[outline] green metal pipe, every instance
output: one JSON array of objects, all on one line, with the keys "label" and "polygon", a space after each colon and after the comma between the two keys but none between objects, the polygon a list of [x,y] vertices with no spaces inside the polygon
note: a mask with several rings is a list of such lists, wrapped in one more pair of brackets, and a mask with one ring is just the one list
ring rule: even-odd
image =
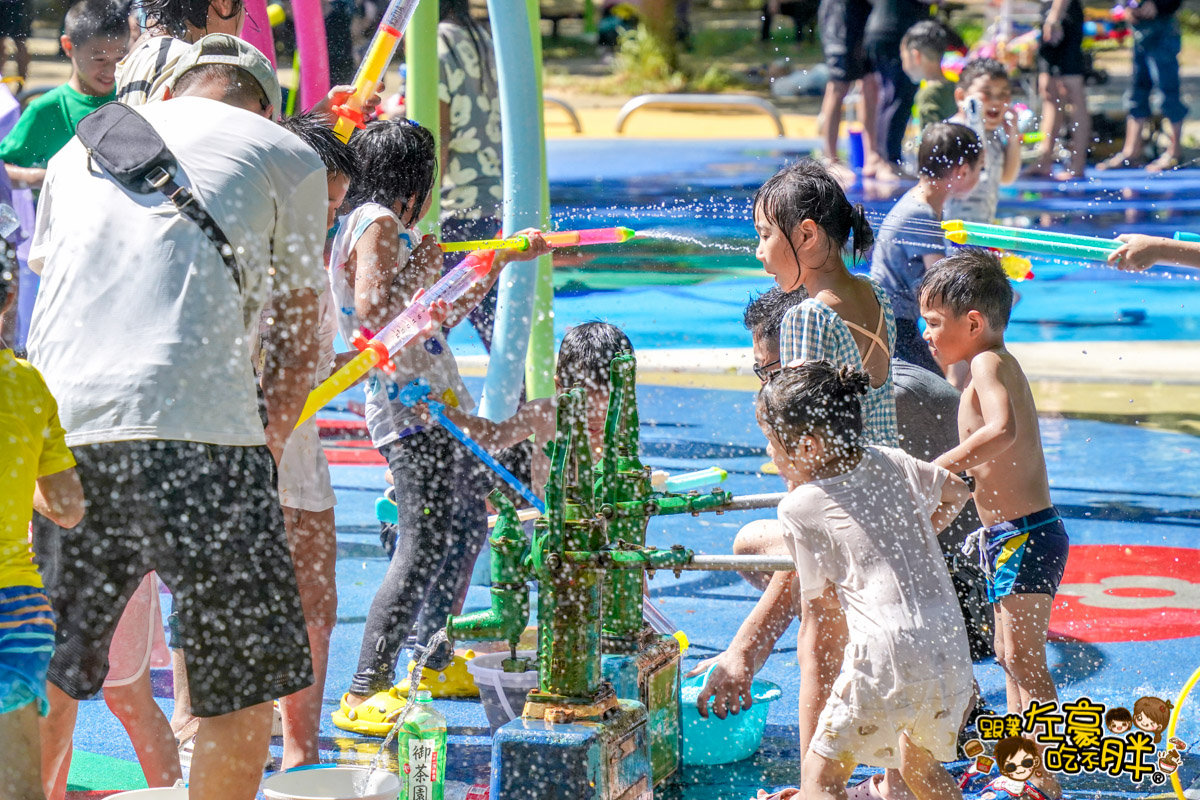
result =
[{"label": "green metal pipe", "polygon": [[529,619],[529,591],[527,582],[532,575],[524,563],[530,544],[511,501],[500,492],[494,490],[488,498],[498,510],[498,520],[489,542],[491,549],[491,603],[489,608],[469,614],[447,617],[446,632],[450,641],[495,640],[507,641],[512,649],[516,648]]}]

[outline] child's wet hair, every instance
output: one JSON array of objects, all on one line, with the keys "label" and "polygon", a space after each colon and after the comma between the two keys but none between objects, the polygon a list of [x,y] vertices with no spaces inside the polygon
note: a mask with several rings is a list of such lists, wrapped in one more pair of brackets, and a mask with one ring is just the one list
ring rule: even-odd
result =
[{"label": "child's wet hair", "polygon": [[843,188],[824,166],[811,158],[804,158],[782,168],[757,190],[753,198],[753,210],[780,229],[795,251],[791,238],[792,231],[803,221],[811,219],[822,229],[835,247],[842,251],[853,236],[853,252],[857,260],[864,259],[874,242],[874,236],[861,205],[852,205],[847,198]]},{"label": "child's wet hair", "polygon": [[759,419],[768,425],[789,453],[802,437],[815,434],[824,440],[827,448],[848,452],[858,446],[863,427],[860,397],[866,394],[870,386],[868,373],[846,366],[838,367],[824,359],[786,367],[772,376],[759,393],[756,406]]},{"label": "child's wet hair", "polygon": [[918,168],[921,176],[936,179],[941,178],[962,165],[975,166],[984,153],[978,135],[969,127],[956,123],[936,123],[924,128],[918,155]]},{"label": "child's wet hair", "polygon": [[295,115],[282,120],[281,125],[296,136],[318,154],[328,173],[344,175],[353,182],[358,178],[357,153],[349,146],[341,141],[329,126],[323,116],[310,113]]},{"label": "child's wet hair", "polygon": [[118,39],[128,39],[129,31],[127,16],[119,5],[108,0],[81,0],[70,7],[64,19],[64,33],[74,47],[81,46],[91,39],[99,37]]},{"label": "child's wet hair", "polygon": [[1011,79],[1008,71],[1003,63],[993,58],[975,58],[966,62],[961,71],[958,84],[965,91],[969,91],[973,83],[981,77],[1002,80],[1011,85]]},{"label": "child's wet hair", "polygon": [[613,358],[623,352],[633,352],[633,346],[624,332],[616,326],[600,321],[589,321],[568,329],[559,349],[555,376],[560,392],[579,386],[589,389],[610,388],[610,365]]},{"label": "child's wet hair", "polygon": [[347,201],[353,208],[371,202],[391,208],[399,201],[403,203],[401,219],[418,214],[433,189],[437,173],[436,141],[430,131],[410,120],[396,118],[372,122],[363,130],[356,131],[349,142],[358,160],[358,175],[348,191]]},{"label": "child's wet hair", "polygon": [[744,327],[756,338],[764,338],[772,342],[778,342],[783,319],[787,311],[803,302],[808,296],[807,291],[802,287],[790,292],[785,292],[776,285],[752,298],[744,310],[743,319]]},{"label": "child's wet hair", "polygon": [[949,45],[950,38],[947,32],[946,26],[935,20],[929,19],[920,21],[908,29],[904,34],[901,41],[901,48],[907,50],[912,49],[932,58],[936,58],[939,62]]},{"label": "child's wet hair", "polygon": [[923,275],[918,292],[921,305],[943,308],[958,318],[972,310],[979,311],[992,327],[1001,332],[1007,328],[1014,300],[1013,289],[997,255],[987,250],[976,248],[957,248],[953,254],[939,261]]},{"label": "child's wet hair", "polygon": [[[140,0],[140,8],[145,14],[147,28],[160,26],[166,28],[173,36],[182,37],[187,33],[187,24],[202,31],[206,30],[211,0]],[[221,18],[228,20],[236,18],[243,10],[243,0],[232,0],[230,14]],[[248,19],[245,24],[250,25],[254,23]]]}]

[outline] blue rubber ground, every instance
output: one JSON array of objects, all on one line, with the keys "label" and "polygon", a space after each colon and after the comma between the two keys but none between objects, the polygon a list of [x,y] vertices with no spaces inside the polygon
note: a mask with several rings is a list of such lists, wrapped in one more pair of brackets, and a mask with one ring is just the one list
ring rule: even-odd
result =
[{"label": "blue rubber ground", "polygon": [[[1063,698],[1084,696],[1129,707],[1141,694],[1172,698],[1200,661],[1200,596],[1193,581],[1200,572],[1200,497],[1193,476],[1200,472],[1200,440],[1184,435],[1082,420],[1044,419],[1041,426],[1054,495],[1073,541],[1072,563],[1087,566],[1074,579],[1081,594],[1104,591],[1102,580],[1132,576],[1134,586],[1108,592],[1110,610],[1086,605],[1082,596],[1065,597],[1056,612],[1049,658]],[[736,249],[711,251],[713,258],[754,270],[748,196],[785,159],[809,152],[812,143],[680,143],[554,141],[548,146],[557,228],[625,224],[714,241]],[[1165,274],[1131,277],[1075,265],[1034,265],[1040,277],[1023,285],[1011,332],[1013,340],[1200,339],[1200,283]],[[732,473],[726,487],[737,493],[777,490],[778,480],[758,473],[766,458],[748,392],[644,386],[639,390],[645,463],[678,471],[720,464]],[[1094,184],[1021,183],[1002,198],[1001,214],[1037,218],[1041,225],[1106,236],[1131,230],[1162,233],[1195,224],[1200,205],[1200,180],[1191,172],[1148,178],[1142,173],[1107,173]],[[695,285],[580,293],[556,299],[557,330],[599,316],[627,328],[636,347],[749,346],[739,318],[747,293],[767,287],[765,279],[742,278]],[[336,467],[332,471],[339,498],[339,611],[325,700],[323,759],[359,761],[373,754],[377,741],[344,734],[326,720],[352,674],[368,605],[386,565],[375,534],[373,503],[384,487],[382,467]],[[660,796],[741,800],[759,789],[798,781],[796,723],[798,682],[794,630],[785,635],[761,674],[783,687],[783,699],[771,706],[766,741],[757,757],[732,767],[684,769],[678,785]],[[686,572],[680,580],[661,572],[652,583],[652,596],[692,639],[689,663],[720,651],[753,605],[755,593],[734,574]],[[486,777],[489,741],[485,715],[476,701],[438,701],[451,726],[449,778],[470,782]],[[682,543],[701,552],[727,553],[737,528],[756,515],[746,513],[659,521],[651,525],[650,544]],[[99,698],[81,704],[75,742],[78,750],[133,761],[134,755],[123,732]],[[1143,797],[1162,788],[1136,787],[1124,779],[1081,777],[1065,782],[1069,798]],[[1003,681],[995,663],[983,662],[975,672],[991,707],[1003,708]],[[876,212],[886,210],[896,193],[869,194],[857,189],[853,196]],[[1190,743],[1200,742],[1200,718],[1189,705],[1181,735]],[[169,676],[156,673],[156,689],[163,707],[170,711]],[[455,332],[451,340],[458,352],[471,352],[473,334]],[[469,609],[485,602],[485,590],[472,588]],[[1145,321],[1130,325],[1127,309],[1144,309]],[[679,198],[716,198],[697,203]]]},{"label": "blue rubber ground", "polygon": [[[1200,519],[1200,502],[1192,478],[1200,469],[1200,452],[1193,437],[1089,421],[1053,419],[1042,423],[1055,502],[1064,514],[1074,547],[1102,545],[1115,561],[1134,561],[1157,548],[1193,548]],[[758,474],[766,456],[752,418],[751,393],[645,386],[640,390],[644,459],[653,466],[682,471],[719,463],[732,473],[726,487],[738,494],[777,490],[777,478]],[[1128,706],[1143,693],[1172,698],[1200,660],[1200,608],[1193,593],[1172,598],[1184,602],[1183,620],[1169,629],[1157,625],[1159,612],[1147,609],[1139,623],[1115,634],[1117,641],[1088,642],[1060,639],[1049,646],[1052,668],[1063,698],[1087,697]],[[333,468],[339,495],[339,622],[334,635],[325,710],[331,713],[353,670],[366,611],[386,564],[372,529],[372,503],[383,487],[382,468]],[[748,798],[758,786],[796,782],[798,775],[795,721],[798,683],[794,630],[785,635],[761,675],[783,687],[784,698],[771,707],[766,745],[756,758],[730,768],[685,769],[683,798]],[[660,572],[650,585],[660,608],[686,631],[692,643],[689,663],[723,649],[754,602],[755,592],[732,573],[685,573],[681,579]],[[486,776],[489,740],[483,708],[474,701],[437,701],[451,725],[450,779],[470,781]],[[702,552],[727,553],[738,526],[763,512],[662,520],[651,525],[650,543],[661,546],[679,541]],[[133,751],[100,699],[82,703],[75,741],[79,749],[133,760]],[[374,751],[376,741],[344,734],[325,722],[324,758],[352,761]],[[1135,789],[1126,780],[1081,778],[1066,784],[1069,796],[1123,796]],[[992,708],[1003,707],[1003,678],[993,662],[978,664],[976,674]],[[1200,551],[1187,550],[1196,558],[1180,567],[1180,578],[1191,581]],[[470,608],[486,602],[486,590],[474,586],[469,597]],[[166,681],[158,681],[162,704],[170,709]],[[1113,472],[1121,474],[1120,490],[1113,485]]]}]

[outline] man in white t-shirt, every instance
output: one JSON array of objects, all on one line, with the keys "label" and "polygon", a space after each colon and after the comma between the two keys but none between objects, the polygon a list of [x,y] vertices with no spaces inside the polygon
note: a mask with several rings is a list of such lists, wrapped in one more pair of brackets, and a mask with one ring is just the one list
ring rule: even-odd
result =
[{"label": "man in white t-shirt", "polygon": [[[61,576],[50,592],[59,624],[57,649],[49,671],[53,707],[44,750],[44,778],[51,787],[69,742],[76,701],[94,695],[104,678],[108,644],[125,603],[147,571],[156,570],[178,600],[181,644],[186,654],[193,713],[202,718],[190,775],[191,798],[234,800],[254,798],[271,728],[271,700],[310,685],[312,673],[304,620],[274,482],[275,464],[307,396],[315,358],[316,300],[326,281],[321,262],[326,212],[325,167],[315,153],[271,119],[280,97],[278,82],[265,56],[231,35],[210,34],[181,58],[167,101],[138,108],[180,162],[177,180],[215,220],[233,246],[240,273],[240,289],[213,241],[162,194],[132,195],[107,176],[74,138],[49,164],[30,260],[43,279],[30,334],[30,358],[42,371],[57,400],[90,502],[85,524],[58,541]],[[263,340],[267,356],[262,379],[269,424],[260,422],[251,357],[261,309],[270,296],[276,316]]]}]

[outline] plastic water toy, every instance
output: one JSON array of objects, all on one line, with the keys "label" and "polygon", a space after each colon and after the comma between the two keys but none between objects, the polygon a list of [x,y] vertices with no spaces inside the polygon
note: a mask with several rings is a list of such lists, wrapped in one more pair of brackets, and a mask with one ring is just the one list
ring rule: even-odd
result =
[{"label": "plastic water toy", "polygon": [[1012,253],[1001,253],[1001,265],[1008,277],[1012,280],[1018,282],[1026,280],[1031,280],[1035,277],[1032,268],[1032,264],[1029,258]]},{"label": "plastic water toy", "polygon": [[651,484],[655,491],[662,491],[678,493],[709,488],[726,480],[728,476],[727,470],[714,466],[706,469],[672,476],[668,476],[665,472],[657,471],[653,472],[651,478]]},{"label": "plastic water toy", "polygon": [[1182,231],[1176,231],[1173,236],[1174,240],[1192,243],[1200,243],[1200,234]]},{"label": "plastic water toy", "polygon": [[545,504],[537,495],[455,424],[445,413],[445,404],[430,397],[430,384],[423,379],[416,379],[401,389],[399,396],[400,403],[410,407],[424,402],[438,423],[465,446],[489,468],[498,475],[535,508],[540,512],[545,513]]},{"label": "plastic water toy", "polygon": [[[620,243],[626,242],[637,235],[636,231],[626,227],[617,227],[543,233],[543,239],[553,248]],[[505,249],[526,250],[529,246],[529,239],[522,235],[505,238],[448,243],[440,244],[442,252],[458,252]]]},{"label": "plastic water toy", "polygon": [[361,334],[355,336],[352,344],[362,352],[311,392],[297,423],[301,424],[326,404],[377,365],[386,372],[394,370],[389,359],[420,333],[430,321],[429,308],[434,302],[441,300],[452,303],[463,295],[476,283],[486,277],[493,265],[494,251],[470,255],[411,303],[406,310],[370,339]]},{"label": "plastic water toy", "polygon": [[951,220],[942,224],[947,239],[957,244],[995,248],[999,249],[1097,261],[1106,261],[1110,253],[1123,243],[1116,240],[1078,235]]},{"label": "plastic water toy", "polygon": [[[446,634],[450,641],[503,640],[511,650],[504,669],[526,671],[516,649],[529,618],[529,582],[538,581],[538,687],[527,696],[522,718],[500,728],[492,738],[493,787],[500,786],[500,799],[530,796],[530,774],[554,781],[563,796],[610,800],[642,780],[657,784],[674,774],[681,759],[680,658],[682,638],[647,626],[643,594],[645,572],[741,568],[771,571],[790,568],[791,560],[772,557],[702,556],[681,545],[661,549],[645,545],[650,517],[768,507],[777,504],[782,495],[734,497],[721,490],[683,494],[655,492],[650,485],[650,471],[640,463],[634,357],[621,353],[611,363],[609,403],[600,462],[594,465],[587,427],[586,392],[577,388],[558,396],[556,436],[549,449],[551,465],[545,493],[547,512],[536,522],[532,542],[518,521],[514,507],[503,495],[492,493],[499,518],[490,540],[491,607],[481,611],[447,618]],[[559,763],[611,764],[608,770],[582,774],[547,767]],[[620,784],[609,783],[617,770],[623,777]]]},{"label": "plastic water toy", "polygon": [[968,58],[958,51],[947,51],[943,56],[940,65],[945,78],[953,82],[958,82],[960,78],[962,70]]},{"label": "plastic water toy", "polygon": [[956,244],[1034,253],[1052,256],[1104,262],[1116,247],[1090,246],[1081,244],[1027,239],[991,234],[973,233],[964,230],[948,232],[945,237]]},{"label": "plastic water toy", "polygon": [[384,15],[355,76],[354,83],[354,94],[343,104],[333,109],[338,116],[334,131],[342,141],[348,143],[354,129],[365,127],[365,121],[362,111],[368,98],[372,95],[387,69],[417,6],[417,0],[392,0]]}]

